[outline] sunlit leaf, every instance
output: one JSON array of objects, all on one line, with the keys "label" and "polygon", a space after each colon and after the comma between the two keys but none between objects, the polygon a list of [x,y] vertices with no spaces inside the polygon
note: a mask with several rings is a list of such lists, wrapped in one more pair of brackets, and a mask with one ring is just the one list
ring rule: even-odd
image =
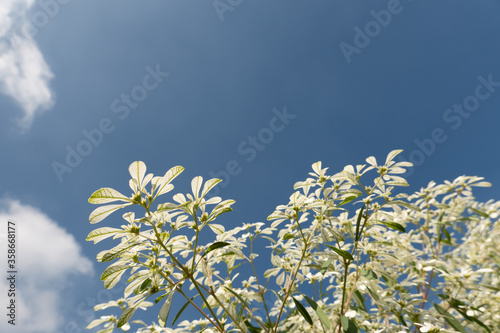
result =
[{"label": "sunlit leaf", "polygon": [[89,233],[86,240],[89,241],[93,241],[94,243],[95,244],[105,239],[113,236],[119,233],[124,233],[125,231],[121,229],[114,228],[108,227],[102,227],[104,228],[99,228]]},{"label": "sunlit leaf", "polygon": [[386,165],[391,161],[399,154],[404,150],[400,149],[398,150],[394,150],[389,153],[386,158],[385,165]]},{"label": "sunlit leaf", "polygon": [[93,224],[98,223],[117,210],[123,208],[127,206],[132,205],[132,203],[127,203],[129,204],[117,204],[111,205],[101,206],[97,208],[90,214],[89,218],[89,222]]},{"label": "sunlit leaf", "polygon": [[118,201],[132,202],[132,200],[119,192],[111,188],[101,188],[93,193],[89,199],[89,203],[96,204],[100,204]]},{"label": "sunlit leaf", "polygon": [[203,188],[201,195],[201,197],[205,197],[206,194],[214,187],[220,182],[223,180],[214,178],[205,182]]},{"label": "sunlit leaf", "polygon": [[195,199],[198,199],[199,197],[201,187],[203,182],[203,178],[201,176],[197,176],[192,179],[191,186],[192,192],[194,196]]},{"label": "sunlit leaf", "polygon": [[129,267],[128,265],[112,265],[106,269],[102,274],[101,277],[101,281],[104,281],[104,286],[108,289],[112,288],[120,281],[121,277]]},{"label": "sunlit leaf", "polygon": [[118,329],[119,328],[126,324],[130,319],[133,315],[137,309],[140,303],[138,303],[133,307],[126,309],[123,313],[118,320],[117,325]]},{"label": "sunlit leaf", "polygon": [[132,178],[136,183],[139,187],[141,190],[143,187],[142,183],[146,172],[147,168],[144,162],[140,161],[134,161],[129,167],[129,172]]}]

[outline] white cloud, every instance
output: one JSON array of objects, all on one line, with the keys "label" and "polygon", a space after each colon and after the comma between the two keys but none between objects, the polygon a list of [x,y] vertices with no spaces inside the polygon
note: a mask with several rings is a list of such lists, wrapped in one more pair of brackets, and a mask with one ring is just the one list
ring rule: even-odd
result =
[{"label": "white cloud", "polygon": [[35,41],[27,32],[18,34],[26,25],[23,19],[35,2],[34,0],[2,0],[0,8],[0,91],[14,99],[21,107],[24,115],[18,122],[23,131],[29,128],[36,114],[50,109],[54,103],[54,96],[49,86],[49,82],[54,76],[46,62]]},{"label": "white cloud", "polygon": [[[17,232],[18,258],[17,291],[16,295],[17,315],[15,328],[7,323],[3,312],[0,324],[0,332],[47,333],[62,331],[65,322],[63,313],[68,297],[68,290],[70,279],[81,276],[94,274],[92,261],[82,255],[80,246],[74,237],[38,209],[10,199],[1,201],[3,209],[0,209],[0,248],[5,257],[6,248],[5,244],[8,219],[16,221]],[[0,285],[1,299],[6,300],[8,280],[1,278]],[[6,264],[6,257],[0,263],[0,268],[3,274],[7,271]],[[4,300],[2,306],[5,312]]]}]

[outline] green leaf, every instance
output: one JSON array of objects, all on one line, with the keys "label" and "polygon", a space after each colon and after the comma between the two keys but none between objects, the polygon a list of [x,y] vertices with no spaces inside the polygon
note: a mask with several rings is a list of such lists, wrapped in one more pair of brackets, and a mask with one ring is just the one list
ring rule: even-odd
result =
[{"label": "green leaf", "polygon": [[382,277],[382,278],[385,282],[387,286],[391,287],[397,284],[397,279],[396,279],[385,273],[381,273]]},{"label": "green leaf", "polygon": [[93,224],[100,222],[115,211],[122,208],[133,204],[131,203],[127,203],[129,204],[117,204],[102,206],[97,208],[90,214],[89,219],[90,223]]},{"label": "green leaf", "polygon": [[109,289],[114,287],[120,280],[122,276],[129,267],[128,265],[111,265],[102,273],[101,277],[101,281],[104,281],[104,285],[106,289]]},{"label": "green leaf", "polygon": [[283,240],[293,239],[295,236],[293,234],[287,233],[283,236]]},{"label": "green leaf", "polygon": [[138,293],[141,293],[150,286],[152,281],[150,280],[152,279],[148,278],[147,279],[143,281],[143,282],[138,289]]},{"label": "green leaf", "polygon": [[367,270],[363,270],[361,271],[361,275],[365,277],[370,280],[374,280],[378,279],[378,277],[376,273],[373,270],[369,269]]},{"label": "green leaf", "polygon": [[466,311],[456,307],[453,308],[458,312],[466,319],[472,322],[474,322],[485,329],[488,333],[491,333],[491,330],[482,322],[478,319],[476,317],[467,315]]},{"label": "green leaf", "polygon": [[105,239],[115,235],[119,233],[124,233],[125,231],[121,229],[106,227],[102,227],[104,228],[100,228],[96,229],[89,233],[86,240],[89,241],[93,241],[94,243],[95,244]]},{"label": "green leaf", "polygon": [[93,193],[89,199],[89,203],[96,204],[100,204],[118,201],[132,202],[132,200],[119,192],[111,188],[101,188]]},{"label": "green leaf", "polygon": [[240,263],[240,264],[230,267],[228,267],[228,273],[235,269],[236,269],[242,265],[244,263]]},{"label": "green leaf", "polygon": [[140,302],[133,307],[126,309],[123,313],[118,320],[117,325],[118,328],[122,327],[124,325],[128,322],[135,312],[140,304]]},{"label": "green leaf", "polygon": [[317,303],[306,295],[304,295],[304,297],[310,306],[311,306],[318,316],[322,324],[329,330],[331,326],[331,324],[327,316],[321,307],[319,307]]},{"label": "green leaf", "polygon": [[299,302],[292,296],[292,298],[297,308],[297,309],[307,322],[311,325],[313,325],[313,323],[312,319],[307,311],[303,305]]},{"label": "green leaf", "polygon": [[[442,231],[439,235],[439,242],[449,245],[452,245],[451,241],[451,237],[448,231],[447,231],[443,226]],[[443,239],[443,234],[446,237],[444,238]]]},{"label": "green leaf", "polygon": [[342,202],[337,205],[340,206],[341,206],[350,202],[356,199],[358,197],[356,196],[350,196],[346,198],[342,201]]},{"label": "green leaf", "polygon": [[215,242],[208,247],[204,253],[203,252],[202,258],[208,254],[208,253],[220,248],[230,245],[230,243],[224,242]]},{"label": "green leaf", "polygon": [[193,301],[193,300],[197,295],[196,295],[189,300],[184,304],[176,315],[171,325],[171,326],[175,326],[174,325],[180,316],[187,307],[187,306],[192,303],[189,301]]},{"label": "green leaf", "polygon": [[360,226],[361,221],[363,212],[365,207],[365,205],[363,205],[362,208],[361,208],[357,218],[356,228],[355,239],[356,243],[358,241],[361,235],[359,234]]},{"label": "green leaf", "polygon": [[341,317],[341,322],[342,328],[345,333],[359,333],[359,330],[354,322],[350,319],[343,315]]},{"label": "green leaf", "polygon": [[437,311],[441,314],[448,324],[454,328],[456,330],[462,333],[468,333],[465,329],[461,324],[459,320],[458,320],[454,317],[447,311],[443,308],[437,304],[433,303],[433,304]]},{"label": "green leaf", "polygon": [[261,329],[256,327],[251,324],[249,320],[245,320],[245,322],[244,322],[247,327],[249,332],[252,333],[259,333],[263,330]]},{"label": "green leaf", "polygon": [[323,276],[327,271],[334,259],[335,258],[329,258],[328,260],[324,262],[321,266],[320,272],[321,272]]},{"label": "green leaf", "polygon": [[472,207],[469,207],[469,209],[470,209],[475,213],[481,216],[481,217],[488,218],[489,216],[488,214],[482,211]]},{"label": "green leaf", "polygon": [[344,250],[339,249],[333,246],[326,244],[325,245],[331,249],[339,255],[344,258],[351,261],[354,261],[354,259],[350,253]]},{"label": "green leaf", "polygon": [[408,326],[401,312],[397,312],[396,315],[398,318],[401,324],[402,324],[406,327]]},{"label": "green leaf", "polygon": [[155,304],[157,304],[163,299],[168,296],[169,296],[169,293],[165,293],[165,294],[158,296],[155,300]]},{"label": "green leaf", "polygon": [[364,311],[368,313],[367,309],[364,303],[364,299],[361,293],[357,290],[355,290],[354,293],[354,299]]},{"label": "green leaf", "polygon": [[406,232],[405,228],[400,224],[395,222],[390,222],[380,221],[378,222],[392,229],[394,229],[400,231],[404,233]]},{"label": "green leaf", "polygon": [[250,309],[250,307],[249,306],[241,296],[233,290],[225,286],[225,290],[226,289],[238,298],[243,305],[248,309]]},{"label": "green leaf", "polygon": [[165,327],[166,323],[169,313],[175,291],[173,289],[169,294],[168,298],[163,305],[158,315],[158,321],[161,327]]},{"label": "green leaf", "polygon": [[368,287],[366,287],[368,291],[374,300],[377,301],[380,299],[378,295],[372,290]]}]

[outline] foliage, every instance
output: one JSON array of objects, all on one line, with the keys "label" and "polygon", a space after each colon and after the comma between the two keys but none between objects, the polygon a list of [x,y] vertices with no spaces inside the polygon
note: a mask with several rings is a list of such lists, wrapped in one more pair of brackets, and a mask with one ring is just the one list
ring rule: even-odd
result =
[{"label": "foliage", "polygon": [[[411,163],[393,161],[401,150],[390,152],[383,164],[369,156],[365,165],[349,166],[330,176],[320,162],[313,164],[309,178],[294,185],[295,190],[287,204],[278,206],[268,218],[270,222],[245,224],[230,230],[215,222],[217,217],[231,210],[232,201],[206,195],[221,180],[196,177],[191,182],[192,194],[174,194],[172,202],[161,203],[152,209],[157,198],[173,189],[172,181],[184,170],[179,166],[172,168],[162,178],[147,174],[144,162],[134,162],[129,166],[132,195],[128,197],[111,188],[103,188],[93,193],[88,202],[94,204],[106,204],[95,209],[90,216],[90,223],[98,223],[115,211],[137,205],[145,210],[144,216],[136,216],[133,211],[122,214],[126,224],[120,228],[102,227],[91,232],[86,239],[95,243],[111,237],[121,240],[115,247],[97,254],[98,262],[111,262],[101,276],[106,288],[113,288],[123,276],[129,276],[123,298],[96,306],[95,311],[117,306],[122,312],[120,316],[109,315],[93,321],[88,328],[103,324],[103,333],[119,328],[124,331],[131,330],[131,325],[139,325],[138,332],[388,332],[500,332],[500,257],[499,253],[500,227],[498,222],[500,202],[478,203],[472,195],[472,186],[491,186],[481,178],[462,176],[439,185],[434,182],[414,194],[396,193],[396,189],[409,185],[401,175]],[[160,304],[157,323],[148,325],[139,320],[132,320],[136,311],[153,305],[153,301]],[[269,241],[271,266],[264,272],[255,268],[267,264],[254,250],[256,239]],[[169,314],[174,294],[183,297],[185,303],[173,318]],[[180,321],[186,308],[194,309],[201,317]],[[254,274],[242,280],[236,272],[244,268],[246,264]],[[375,174],[373,183],[367,183],[368,174]]]}]

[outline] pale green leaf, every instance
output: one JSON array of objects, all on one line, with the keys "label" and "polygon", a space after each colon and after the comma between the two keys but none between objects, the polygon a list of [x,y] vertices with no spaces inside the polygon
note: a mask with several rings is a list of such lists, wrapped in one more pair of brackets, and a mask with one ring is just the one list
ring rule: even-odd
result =
[{"label": "pale green leaf", "polygon": [[373,156],[369,156],[371,157],[366,158],[366,162],[371,165],[375,167],[379,166],[377,164],[376,158]]},{"label": "pale green leaf", "polygon": [[324,275],[327,271],[334,259],[335,258],[330,258],[324,262],[321,266],[320,272]]},{"label": "pale green leaf", "polygon": [[113,236],[120,233],[124,233],[125,231],[121,229],[114,228],[108,227],[102,227],[104,228],[100,228],[96,229],[89,233],[86,240],[89,241],[93,241],[94,243],[95,244],[105,239]]},{"label": "pale green leaf", "polygon": [[101,281],[104,281],[104,285],[106,289],[108,289],[112,288],[120,281],[121,277],[129,267],[128,265],[124,265],[121,264],[117,265],[113,265],[109,266],[102,274],[101,277]]},{"label": "pale green leaf", "polygon": [[102,206],[97,208],[90,214],[89,219],[90,223],[94,224],[100,222],[115,211],[122,208],[133,204],[130,203],[128,204],[118,204]]},{"label": "pale green leaf", "polygon": [[126,324],[130,319],[133,315],[137,309],[140,303],[138,303],[133,307],[126,309],[123,313],[118,320],[117,325],[118,329],[119,328]]},{"label": "pale green leaf", "polygon": [[358,333],[360,332],[355,323],[350,319],[343,315],[341,317],[342,330],[346,333]]},{"label": "pale green leaf", "polygon": [[389,153],[386,158],[385,165],[388,165],[389,162],[393,160],[396,156],[402,152],[404,151],[401,149],[398,150],[394,150]]},{"label": "pale green leaf", "polygon": [[172,301],[175,292],[176,291],[172,290],[169,295],[167,299],[161,308],[158,315],[158,320],[161,327],[165,327],[166,326],[166,322],[169,314]]},{"label": "pale green leaf", "polygon": [[205,182],[203,188],[202,192],[201,197],[205,197],[206,194],[214,187],[220,182],[223,180],[214,178]]},{"label": "pale green leaf", "polygon": [[201,176],[197,176],[192,179],[191,186],[192,192],[194,196],[195,199],[198,199],[199,197],[200,190],[203,182],[203,178]]},{"label": "pale green leaf", "polygon": [[139,190],[143,188],[144,187],[142,184],[147,168],[144,162],[140,161],[134,161],[129,167],[129,172],[132,178],[139,187]]},{"label": "pale green leaf", "polygon": [[93,193],[89,199],[89,203],[96,204],[100,204],[118,201],[132,202],[132,200],[119,192],[111,188],[101,188]]}]

